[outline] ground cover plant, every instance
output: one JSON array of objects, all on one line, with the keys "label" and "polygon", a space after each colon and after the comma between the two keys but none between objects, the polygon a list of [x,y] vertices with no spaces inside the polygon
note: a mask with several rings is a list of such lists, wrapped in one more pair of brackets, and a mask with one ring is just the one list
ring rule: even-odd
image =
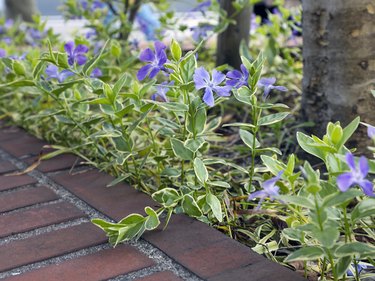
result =
[{"label": "ground cover plant", "polygon": [[[289,11],[281,11],[281,16],[273,15],[269,21],[278,23],[259,27],[259,32],[252,34],[253,40],[265,43],[253,49],[242,45],[241,69],[232,69],[227,66],[213,67],[212,61],[204,60],[212,52],[201,40],[193,50],[187,51],[175,40],[164,42],[156,40],[146,48],[139,50],[134,42],[124,41],[130,35],[122,29],[110,30],[117,18],[131,13],[131,7],[123,6],[118,10],[100,1],[67,1],[65,12],[70,16],[87,16],[92,30],[85,36],[78,36],[72,41],[61,42],[37,17],[32,24],[2,21],[0,51],[1,60],[0,109],[3,117],[54,143],[55,152],[44,155],[44,159],[66,152],[72,152],[82,157],[88,163],[113,174],[116,179],[107,185],[111,188],[121,181],[130,182],[134,187],[151,195],[161,208],[155,210],[146,206],[144,214],[131,214],[117,223],[96,219],[92,222],[104,230],[113,245],[132,239],[137,239],[146,231],[151,231],[162,223],[167,227],[169,218],[175,213],[184,213],[213,226],[271,259],[294,268],[312,280],[357,280],[373,276],[375,249],[373,245],[375,204],[371,174],[375,173],[375,160],[355,154],[355,148],[346,146],[349,139],[359,126],[368,126],[369,138],[374,139],[375,129],[357,118],[344,128],[338,123],[328,123],[325,136],[309,136],[292,128],[302,127],[293,117],[298,109],[298,84],[301,77],[300,49],[283,46],[292,34]],[[316,164],[299,158],[296,153],[301,150],[315,158]],[[111,24],[98,27],[112,10]],[[119,21],[127,25],[130,31],[133,21],[125,18]]]}]

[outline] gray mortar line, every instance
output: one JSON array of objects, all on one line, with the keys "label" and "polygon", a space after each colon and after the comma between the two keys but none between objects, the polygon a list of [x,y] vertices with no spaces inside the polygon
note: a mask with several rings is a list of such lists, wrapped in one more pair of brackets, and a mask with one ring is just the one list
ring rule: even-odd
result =
[{"label": "gray mortar line", "polygon": [[[161,272],[168,270],[173,272],[174,274],[187,281],[204,281],[195,274],[176,262],[156,247],[141,238],[140,240],[127,243],[131,245],[144,254],[156,263]],[[114,221],[107,216],[101,213],[73,194],[65,189],[64,187],[56,183],[43,173],[35,170],[27,174],[38,180],[39,183],[53,190],[58,195],[65,200],[71,203],[88,215],[91,218],[99,218],[114,222]],[[21,169],[25,169],[29,166],[0,148],[0,157],[10,162],[18,168]],[[118,279],[113,279],[114,281],[121,280],[134,280],[138,271],[132,273],[119,276]],[[38,232],[34,233],[31,230],[28,237],[24,237],[25,233],[19,236],[24,239],[39,234]],[[154,273],[154,269],[150,269],[149,274],[147,274],[147,270],[142,269],[140,274],[145,274],[147,275]],[[71,226],[72,222],[63,224],[65,228]],[[49,226],[42,229],[48,229],[45,231],[50,231],[55,230]],[[29,271],[31,267],[34,268],[34,264],[27,266]],[[20,269],[24,267],[22,267],[14,270],[20,270],[21,273],[26,271]],[[7,238],[12,239],[13,235]],[[2,274],[0,274],[0,278],[2,278]],[[74,258],[75,256],[70,257]]]},{"label": "gray mortar line", "polygon": [[[14,193],[18,191],[27,190],[25,189],[30,189],[34,188],[39,187],[38,183],[32,183],[34,184],[30,184],[19,186],[12,188],[0,191],[0,195],[12,193]],[[4,176],[5,175],[0,175],[0,176]]]},{"label": "gray mortar line", "polygon": [[54,224],[38,228],[28,231],[4,237],[0,239],[0,246],[7,244],[14,241],[24,240],[25,239],[54,231],[59,230],[89,222],[90,221],[86,218],[80,218],[72,220],[63,222],[62,223]]},{"label": "gray mortar line", "polygon": [[[59,198],[59,199],[48,201],[49,202],[36,203],[32,205],[27,206],[18,208],[12,210],[6,211],[0,213],[0,217],[4,215],[8,215],[25,211],[34,209],[45,206],[52,205],[60,203],[65,202],[63,199]],[[1,193],[0,195],[1,197]]]},{"label": "gray mortar line", "polygon": [[96,253],[102,250],[106,250],[112,247],[107,243],[96,246],[90,247],[66,254],[61,256],[55,257],[38,262],[26,265],[6,271],[0,273],[0,280],[5,278],[22,274],[27,272],[45,267],[51,265],[59,264],[59,263],[92,254]]}]

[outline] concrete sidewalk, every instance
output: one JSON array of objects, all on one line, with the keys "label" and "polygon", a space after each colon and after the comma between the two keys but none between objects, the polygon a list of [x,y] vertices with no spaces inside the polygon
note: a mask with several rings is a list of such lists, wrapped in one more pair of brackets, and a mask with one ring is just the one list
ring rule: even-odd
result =
[{"label": "concrete sidewalk", "polygon": [[113,248],[109,245],[103,232],[89,222],[91,218],[102,218],[115,221],[135,212],[142,212],[145,206],[157,207],[150,197],[125,184],[120,184],[109,189],[105,185],[112,181],[112,177],[93,168],[80,165],[80,159],[73,155],[63,155],[44,162],[35,170],[26,175],[8,175],[13,172],[23,170],[35,161],[42,148],[46,143],[28,134],[19,128],[3,126],[0,131],[0,279],[30,281],[34,280],[59,281],[118,280],[161,281],[196,280],[225,281],[257,280],[262,281],[275,280],[282,281],[305,280],[297,274],[253,252],[245,246],[202,223],[182,215],[174,215],[166,231],[158,230],[144,234],[142,239]]}]

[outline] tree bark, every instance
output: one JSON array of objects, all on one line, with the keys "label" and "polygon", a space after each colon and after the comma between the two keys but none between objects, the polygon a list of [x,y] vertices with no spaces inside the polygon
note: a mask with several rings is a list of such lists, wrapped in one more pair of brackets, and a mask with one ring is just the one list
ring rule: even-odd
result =
[{"label": "tree bark", "polygon": [[[315,125],[310,132],[321,137],[325,132],[326,126],[329,121],[340,121],[344,127],[357,116],[361,116],[361,121],[375,125],[375,99],[371,94],[371,89],[375,89],[375,4],[374,0],[303,0],[303,51],[304,67],[302,109],[302,117],[307,121],[313,121]],[[362,125],[350,143],[363,151],[370,141],[366,135],[366,128]]]},{"label": "tree bark", "polygon": [[[251,7],[248,7],[244,9],[232,19],[236,20],[236,24],[230,24],[225,31],[219,34],[217,41],[217,58],[216,65],[228,64],[238,70],[241,64],[241,59],[239,53],[240,44],[243,39],[247,45],[249,42],[250,25],[251,15]],[[227,11],[227,14],[230,18],[236,11],[232,5],[233,0],[221,0],[220,7],[226,11]]]},{"label": "tree bark", "polygon": [[35,0],[5,0],[6,10],[6,14],[7,18],[10,18],[15,19],[20,18],[25,21],[31,22],[32,20],[32,16],[37,13],[37,10]]}]

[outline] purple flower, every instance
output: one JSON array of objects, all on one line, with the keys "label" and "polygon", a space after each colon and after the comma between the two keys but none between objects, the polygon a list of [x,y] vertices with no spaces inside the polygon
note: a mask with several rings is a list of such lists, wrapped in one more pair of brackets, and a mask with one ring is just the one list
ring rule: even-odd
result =
[{"label": "purple flower", "polygon": [[281,178],[283,171],[280,171],[277,176],[266,181],[262,184],[263,190],[257,191],[249,195],[248,200],[249,201],[253,200],[255,198],[260,198],[260,200],[256,208],[257,210],[260,209],[261,205],[265,198],[269,197],[271,201],[272,199],[273,201],[274,197],[279,195],[279,188],[276,184]]},{"label": "purple flower", "polygon": [[58,67],[54,65],[50,64],[51,65],[48,65],[45,71],[48,77],[48,79],[57,79],[59,83],[62,83],[68,77],[74,75],[74,73],[68,70],[63,70],[60,72],[58,71]]},{"label": "purple flower", "polygon": [[0,58],[2,58],[6,57],[6,51],[4,49],[0,48]]},{"label": "purple flower", "polygon": [[238,71],[239,70],[234,70],[227,73],[227,78],[229,78],[226,83],[228,85],[237,88],[241,88],[239,87],[248,85],[249,72],[243,64],[242,63],[240,67],[242,72]]},{"label": "purple flower", "polygon": [[149,47],[141,52],[139,59],[143,62],[147,62],[150,63],[144,66],[138,71],[137,76],[138,80],[142,81],[143,80],[148,76],[148,74],[150,79],[154,78],[159,72],[160,70],[164,70],[164,65],[167,61],[167,56],[165,51],[166,47],[162,42],[157,41],[154,43],[155,51],[154,53]]},{"label": "purple flower", "polygon": [[208,24],[201,24],[201,25],[194,27],[193,26],[190,30],[193,32],[192,37],[195,42],[199,42],[208,38],[208,33],[214,29],[214,28],[212,25]]},{"label": "purple flower", "polygon": [[276,90],[286,92],[287,90],[287,88],[283,86],[275,86],[276,78],[272,77],[273,78],[261,78],[258,82],[258,86],[264,88],[263,99],[265,100],[268,96],[271,91],[272,90]]},{"label": "purple flower", "polygon": [[189,11],[194,12],[195,12],[199,11],[203,13],[208,10],[208,9],[211,5],[211,0],[206,1],[202,2],[192,9]]},{"label": "purple flower", "polygon": [[369,137],[369,138],[374,139],[375,137],[375,128],[374,126],[368,125],[367,129],[367,133]]},{"label": "purple flower", "polygon": [[73,65],[76,61],[78,65],[82,65],[86,63],[87,60],[86,55],[87,51],[88,53],[88,47],[84,45],[81,45],[81,44],[76,47],[73,41],[70,41],[66,43],[64,47],[65,50],[68,55],[68,61],[69,65]]},{"label": "purple flower", "polygon": [[159,100],[163,102],[169,102],[169,100],[166,94],[169,90],[169,86],[173,85],[174,83],[174,81],[169,82],[171,83],[164,82],[156,87],[157,91],[157,92],[152,95],[151,98],[151,99],[155,101],[155,100]]},{"label": "purple flower", "polygon": [[[106,4],[98,0],[94,0],[92,3],[91,7],[90,8],[90,12],[94,12],[95,10],[105,8]],[[82,0],[81,2],[80,0],[81,7],[82,5],[83,10],[87,10],[88,8],[88,1]]]},{"label": "purple flower", "polygon": [[12,43],[12,39],[9,37],[5,37],[2,39],[3,41],[6,45],[10,45]]},{"label": "purple flower", "polygon": [[225,86],[218,86],[225,80],[226,76],[224,74],[214,69],[212,73],[212,79],[209,74],[204,67],[196,68],[193,78],[195,83],[196,90],[205,89],[205,92],[203,97],[203,101],[210,107],[214,106],[214,98],[213,91],[219,96],[229,96],[230,94],[231,87],[227,85]]},{"label": "purple flower", "polygon": [[362,189],[365,194],[369,196],[374,196],[373,189],[373,185],[370,181],[365,179],[369,171],[369,167],[367,159],[364,156],[360,157],[359,164],[356,168],[354,157],[351,153],[346,153],[346,162],[350,169],[350,172],[346,172],[342,174],[337,177],[337,183],[338,187],[342,192],[346,192],[351,186],[355,185],[359,185]]},{"label": "purple flower", "polygon": [[94,68],[90,75],[91,78],[97,78],[102,76],[103,75],[101,70],[99,68],[95,68],[95,70]]},{"label": "purple flower", "polygon": [[92,37],[96,36],[97,34],[96,30],[94,29],[90,29],[85,35],[86,39],[90,39]]}]

